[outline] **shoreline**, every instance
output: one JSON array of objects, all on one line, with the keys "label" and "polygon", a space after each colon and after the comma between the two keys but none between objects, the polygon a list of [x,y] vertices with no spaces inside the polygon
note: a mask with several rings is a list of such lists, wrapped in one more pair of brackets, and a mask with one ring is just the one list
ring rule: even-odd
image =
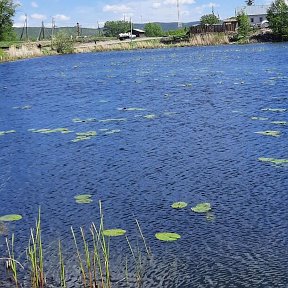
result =
[{"label": "shoreline", "polygon": [[[100,41],[97,43],[92,42],[84,43],[77,43],[74,47],[73,53],[67,53],[72,54],[118,51],[150,49],[158,49],[186,47],[211,46],[224,45],[245,44],[268,43],[274,43],[274,41],[269,38],[268,39],[266,34],[250,36],[245,42],[233,41],[233,35],[221,33],[209,33],[205,34],[196,34],[187,41],[187,40],[178,41],[172,38],[155,37],[151,38],[142,38],[134,40],[128,40],[122,41],[118,40]],[[51,50],[51,46],[45,40],[45,46],[41,50],[37,46],[39,42],[32,42],[23,44],[18,48],[13,44],[7,51],[3,51],[4,56],[0,54],[0,64],[10,62],[21,60],[50,56],[64,55],[65,54],[58,53],[54,50]]]}]

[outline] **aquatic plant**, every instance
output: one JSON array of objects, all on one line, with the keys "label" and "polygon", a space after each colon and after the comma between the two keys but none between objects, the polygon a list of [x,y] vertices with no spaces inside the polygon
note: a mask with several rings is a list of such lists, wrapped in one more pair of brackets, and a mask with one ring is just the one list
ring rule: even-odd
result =
[{"label": "aquatic plant", "polygon": [[76,203],[81,204],[89,204],[94,201],[91,199],[92,195],[88,194],[82,194],[74,196],[74,198],[76,202]]},{"label": "aquatic plant", "polygon": [[157,116],[154,114],[150,114],[143,116],[144,118],[149,119],[151,120],[156,118]]},{"label": "aquatic plant", "polygon": [[176,233],[166,232],[158,232],[160,233],[156,233],[155,236],[158,240],[165,241],[165,242],[176,241],[182,237],[180,235]]},{"label": "aquatic plant", "polygon": [[251,117],[251,120],[255,120],[264,121],[268,120],[268,118],[262,117]]},{"label": "aquatic plant", "polygon": [[61,240],[59,240],[58,245],[59,264],[60,268],[60,286],[61,288],[65,288],[67,287],[66,280],[66,274],[64,261],[63,256],[62,249]]},{"label": "aquatic plant", "polygon": [[112,129],[114,130],[109,130],[104,133],[106,135],[110,135],[121,132],[121,130],[119,129]]},{"label": "aquatic plant", "polygon": [[198,213],[205,213],[211,210],[211,204],[209,203],[202,203],[198,204],[194,207],[191,208],[192,211]]},{"label": "aquatic plant", "polygon": [[42,238],[41,233],[42,235],[41,226],[41,211],[39,207],[38,218],[36,221],[35,231],[34,233],[34,229],[30,229],[30,235],[29,244],[27,250],[27,254],[28,260],[30,263],[31,269],[30,274],[31,272],[31,282],[32,288],[44,288],[45,284],[46,284],[46,280],[44,272],[44,266],[43,259],[44,259],[42,243]]},{"label": "aquatic plant", "polygon": [[284,126],[288,124],[288,122],[286,121],[272,121],[271,124],[279,125],[283,125]]},{"label": "aquatic plant", "polygon": [[281,132],[280,131],[276,131],[268,130],[266,131],[262,131],[256,132],[254,133],[266,136],[279,137],[281,136]]},{"label": "aquatic plant", "polygon": [[276,112],[285,112],[288,110],[284,108],[264,108],[260,110],[263,110],[261,111]]},{"label": "aquatic plant", "polygon": [[83,141],[91,139],[97,135],[97,132],[95,131],[87,131],[89,132],[84,132],[76,133],[76,138],[72,140],[71,141],[75,143],[81,141]]},{"label": "aquatic plant", "polygon": [[7,134],[16,133],[16,131],[14,130],[10,130],[6,131],[0,131],[0,136],[3,136]]},{"label": "aquatic plant", "polygon": [[95,122],[98,120],[95,118],[89,118],[85,119],[75,118],[71,120],[75,123],[86,123],[91,122]]},{"label": "aquatic plant", "polygon": [[100,120],[98,121],[104,123],[115,122],[122,122],[127,121],[127,118],[109,118],[111,119],[106,119]]},{"label": "aquatic plant", "polygon": [[103,235],[109,237],[115,237],[124,235],[126,232],[126,230],[120,229],[106,229],[104,230],[103,231]]},{"label": "aquatic plant", "polygon": [[10,215],[5,215],[0,217],[0,223],[1,221],[4,222],[18,221],[22,219],[22,216],[17,214],[8,214]]},{"label": "aquatic plant", "polygon": [[288,164],[288,159],[284,159],[268,158],[261,157],[257,159],[261,162],[265,162],[270,163],[277,165]]},{"label": "aquatic plant", "polygon": [[182,209],[188,206],[189,205],[185,202],[176,202],[172,204],[171,207],[175,209]]},{"label": "aquatic plant", "polygon": [[29,129],[28,131],[35,133],[46,134],[55,133],[59,133],[66,134],[74,132],[72,131],[71,131],[67,128],[61,128],[49,129],[43,128],[45,129]]}]

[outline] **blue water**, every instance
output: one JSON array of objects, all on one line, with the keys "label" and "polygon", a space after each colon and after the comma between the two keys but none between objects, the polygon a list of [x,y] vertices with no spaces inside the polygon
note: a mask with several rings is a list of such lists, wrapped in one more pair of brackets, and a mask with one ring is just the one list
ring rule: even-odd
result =
[{"label": "blue water", "polygon": [[[24,262],[29,235],[29,228],[33,227],[39,206],[41,206],[44,246],[49,256],[47,261],[48,279],[57,273],[57,239],[63,239],[65,254],[73,253],[70,228],[89,227],[90,223],[99,220],[98,200],[102,200],[107,228],[124,228],[133,245],[141,242],[135,221],[137,217],[154,257],[146,262],[142,287],[288,287],[287,261],[288,257],[288,188],[287,166],[276,166],[258,161],[259,157],[288,159],[287,126],[272,125],[270,121],[288,121],[288,110],[283,112],[261,111],[266,108],[288,108],[288,44],[264,45],[203,47],[71,55],[25,60],[0,65],[0,131],[14,130],[17,132],[0,136],[0,215],[21,213],[23,220],[7,224],[7,234],[15,233],[18,257]],[[116,283],[124,269],[122,254],[130,253],[124,237],[111,240],[115,287],[127,287],[125,282]],[[175,243],[162,243],[155,239],[154,234],[163,231],[177,232],[183,237]],[[213,207],[210,222],[205,215],[194,214],[190,208],[201,202],[209,202]],[[46,134],[33,133],[28,129],[59,128],[67,128],[74,132],[67,134],[54,133]],[[74,143],[75,132],[96,131],[98,135],[91,139]],[[78,194],[92,194],[94,202],[88,205],[77,205],[73,197]],[[254,132],[279,129],[281,137],[262,136]],[[169,206],[176,201],[186,201],[190,205],[179,212]],[[0,236],[0,257],[6,253],[5,235]],[[73,118],[94,118],[98,121],[74,124]],[[269,120],[252,120],[251,117],[263,117]],[[100,121],[112,118],[126,121]],[[152,113],[155,117],[151,119],[144,118]],[[72,279],[69,287],[77,287]],[[112,130],[119,130],[115,133],[105,135]],[[73,263],[67,265],[73,270]]]}]

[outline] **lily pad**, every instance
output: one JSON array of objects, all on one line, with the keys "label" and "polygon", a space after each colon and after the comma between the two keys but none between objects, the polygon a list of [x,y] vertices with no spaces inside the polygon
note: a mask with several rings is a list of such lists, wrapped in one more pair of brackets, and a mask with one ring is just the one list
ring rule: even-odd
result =
[{"label": "lily pad", "polygon": [[261,157],[257,159],[262,162],[266,162],[271,163],[276,165],[287,164],[288,164],[288,159],[281,159],[269,158]]},{"label": "lily pad", "polygon": [[6,131],[0,131],[0,136],[3,136],[7,134],[16,133],[16,131],[14,130],[10,130]]},{"label": "lily pad", "polygon": [[269,130],[267,131],[262,131],[256,132],[254,133],[266,136],[279,137],[281,136],[281,132],[279,131],[275,131]]},{"label": "lily pad", "polygon": [[120,229],[106,229],[108,230],[103,230],[103,234],[108,237],[115,237],[124,235],[126,232],[126,230]]},{"label": "lily pad", "polygon": [[264,108],[260,110],[262,110],[262,111],[277,112],[285,112],[288,110],[284,108]]},{"label": "lily pad", "polygon": [[199,203],[201,204],[197,204],[195,207],[191,208],[192,211],[198,213],[205,213],[211,210],[211,204],[209,203]]},{"label": "lily pad", "polygon": [[71,141],[75,143],[76,142],[87,140],[88,140],[96,136],[97,134],[97,132],[95,131],[87,131],[89,132],[84,132],[76,133],[76,138],[72,140]]},{"label": "lily pad", "polygon": [[76,202],[76,203],[81,204],[89,204],[94,201],[91,199],[92,195],[88,194],[82,194],[80,195],[74,196],[74,198]]},{"label": "lily pad", "polygon": [[105,132],[105,135],[110,135],[121,132],[121,130],[119,129],[115,129],[113,130],[109,130]]},{"label": "lily pad", "polygon": [[98,121],[104,123],[117,122],[122,122],[127,121],[127,118],[110,118],[112,119],[106,119],[100,120]]},{"label": "lily pad", "polygon": [[147,114],[149,115],[145,115],[144,118],[149,119],[151,120],[156,118],[157,116],[154,114]]},{"label": "lily pad", "polygon": [[89,118],[85,119],[75,118],[71,120],[75,123],[84,123],[95,122],[98,120],[95,118]]},{"label": "lily pad", "polygon": [[9,215],[5,215],[0,217],[0,222],[3,221],[1,222],[6,222],[17,221],[22,219],[22,216],[17,214],[11,214]]},{"label": "lily pad", "polygon": [[72,131],[71,131],[67,128],[62,128],[48,129],[44,128],[44,129],[31,129],[27,130],[30,131],[34,133],[46,134],[55,133],[59,133],[66,134],[74,132]]},{"label": "lily pad", "polygon": [[268,118],[260,117],[251,117],[251,120],[255,120],[264,121],[268,120]]},{"label": "lily pad", "polygon": [[156,233],[155,236],[158,240],[169,242],[174,241],[176,241],[182,237],[180,235],[176,233],[166,232],[158,232],[160,233]]},{"label": "lily pad", "polygon": [[182,209],[188,206],[189,205],[185,202],[176,202],[172,204],[171,207],[175,209]]},{"label": "lily pad", "polygon": [[288,122],[286,121],[272,121],[271,124],[279,125],[283,125],[283,126],[288,124]]}]

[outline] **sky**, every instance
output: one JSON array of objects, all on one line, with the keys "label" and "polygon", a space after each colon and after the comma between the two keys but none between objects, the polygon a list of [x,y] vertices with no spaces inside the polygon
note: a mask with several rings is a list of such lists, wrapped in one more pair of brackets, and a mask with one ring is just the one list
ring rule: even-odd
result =
[{"label": "sky", "polygon": [[[75,26],[78,21],[82,27],[88,27],[97,28],[98,26],[102,27],[106,21],[123,20],[130,20],[130,16],[133,23],[164,22],[178,22],[177,0],[80,0],[13,0],[19,4],[17,12],[14,18],[14,26],[19,27],[23,27],[25,19],[25,14],[27,14],[28,26],[40,26],[43,20],[46,27],[51,27],[52,18],[54,18],[57,27],[66,26]],[[245,5],[245,0],[179,0],[180,22],[190,22],[199,20],[202,15],[211,13],[212,9],[222,20],[235,15],[235,8]],[[271,0],[256,0],[255,4],[261,5],[271,2]]]}]

